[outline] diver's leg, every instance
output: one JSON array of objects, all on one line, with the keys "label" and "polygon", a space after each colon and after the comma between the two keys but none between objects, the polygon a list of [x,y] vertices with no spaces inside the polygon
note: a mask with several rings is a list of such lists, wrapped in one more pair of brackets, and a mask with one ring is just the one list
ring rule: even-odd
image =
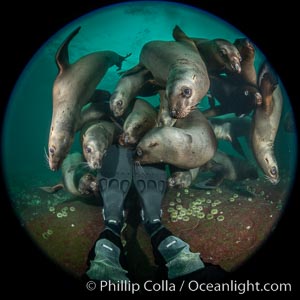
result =
[{"label": "diver's leg", "polygon": [[120,280],[128,281],[128,277],[126,276],[127,272],[121,264],[124,260],[123,248],[121,243],[120,234],[124,221],[123,213],[124,201],[131,185],[132,177],[132,154],[129,150],[113,145],[108,149],[107,154],[103,160],[102,168],[98,172],[99,189],[103,199],[103,215],[105,226],[104,230],[90,252],[88,262],[89,267],[86,274],[90,279],[99,280],[110,280],[116,282]]},{"label": "diver's leg", "polygon": [[136,166],[133,170],[133,181],[141,199],[142,209],[142,219],[146,230],[151,237],[151,240],[153,248],[153,253],[155,257],[156,263],[162,267],[166,266],[168,271],[168,278],[171,279],[185,275],[204,268],[204,264],[200,258],[199,253],[192,253],[189,248],[188,244],[174,235],[162,225],[161,220],[162,211],[161,210],[161,203],[166,191],[167,181],[167,175],[164,167],[160,165],[156,166]]}]

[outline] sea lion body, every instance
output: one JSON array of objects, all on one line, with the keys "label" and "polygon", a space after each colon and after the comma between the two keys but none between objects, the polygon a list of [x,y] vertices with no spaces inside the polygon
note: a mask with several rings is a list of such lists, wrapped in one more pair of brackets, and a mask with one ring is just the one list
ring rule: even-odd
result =
[{"label": "sea lion body", "polygon": [[[151,74],[147,69],[143,69],[138,72],[128,75],[122,77],[117,84],[115,89],[110,98],[110,107],[115,117],[119,117],[123,115],[126,109],[129,105],[131,101],[132,101],[138,96],[148,96],[152,93],[146,88],[149,87],[148,80],[152,78]],[[153,87],[153,96],[156,92]]]},{"label": "sea lion body", "polygon": [[101,51],[92,53],[82,57],[73,64],[69,64],[68,44],[81,28],[79,27],[72,32],[62,44],[58,50],[56,56],[56,62],[59,69],[59,72],[54,82],[53,89],[53,107],[52,120],[50,130],[48,146],[49,152],[49,168],[54,171],[58,170],[63,160],[68,153],[74,140],[74,136],[78,126],[77,122],[80,120],[80,112],[84,105],[88,103],[94,92],[98,84],[111,66],[117,65],[120,69],[122,62],[125,58],[112,51]]},{"label": "sea lion body", "polygon": [[226,140],[232,143],[233,148],[242,156],[246,157],[244,152],[238,139],[241,137],[245,137],[247,142],[249,142],[250,136],[252,118],[248,117],[239,118],[235,117],[230,118],[214,118],[208,119],[214,131],[216,138],[219,139]]},{"label": "sea lion body", "polygon": [[102,90],[96,90],[93,95],[88,104],[83,107],[80,113],[80,120],[78,121],[78,125],[76,131],[82,130],[83,127],[90,123],[94,123],[96,121],[103,119],[109,119],[110,115],[110,111],[109,104],[108,102],[110,97],[110,93],[108,91]]},{"label": "sea lion body", "polygon": [[41,187],[41,189],[49,193],[54,193],[61,189],[65,189],[69,193],[75,196],[84,196],[89,197],[94,195],[98,190],[98,184],[96,178],[96,174],[92,171],[87,169],[82,154],[75,152],[67,155],[62,164],[62,183],[53,186],[45,187]]},{"label": "sea lion body", "polygon": [[196,168],[204,164],[213,157],[216,150],[217,142],[213,131],[207,120],[199,110],[195,110],[186,117],[187,118],[177,120],[174,127],[159,127],[151,129],[141,140],[137,146],[136,151],[136,161],[141,164],[164,163],[168,163],[179,168],[186,169],[191,169]]},{"label": "sea lion body", "polygon": [[277,162],[274,153],[274,142],[276,137],[281,116],[283,99],[282,93],[276,77],[267,64],[264,64],[260,73],[259,85],[262,92],[263,100],[263,105],[256,108],[253,118],[251,137],[251,141],[253,152],[258,164],[264,173],[267,179],[273,184],[277,184],[279,181],[279,172]]},{"label": "sea lion body", "polygon": [[233,44],[226,40],[222,39],[216,39],[212,40],[201,38],[192,38],[201,56],[205,62],[209,75],[218,75],[222,73],[241,73],[241,56],[237,48]]},{"label": "sea lion body", "polygon": [[123,132],[119,139],[119,143],[124,146],[133,145],[137,144],[140,140],[145,134],[149,130],[156,126],[157,118],[157,113],[153,107],[148,103],[144,100],[138,98],[135,102],[133,109],[126,119],[123,128]]},{"label": "sea lion body", "polygon": [[[203,112],[206,117],[211,117],[230,113],[234,113],[239,116],[251,113],[257,104],[261,103],[262,97],[257,87],[247,84],[239,84],[233,79],[228,77],[222,76],[210,76],[210,83],[211,81],[210,89],[211,97],[214,100],[211,103],[211,107]],[[217,99],[220,103],[220,105],[215,106],[214,99]]]},{"label": "sea lion body", "polygon": [[81,137],[81,142],[84,156],[88,164],[91,169],[97,169],[101,168],[102,164],[102,160],[109,146],[113,144],[117,139],[118,135],[120,134],[120,130],[113,122],[102,120],[88,125],[82,130]]},{"label": "sea lion body", "polygon": [[165,87],[169,110],[172,117],[177,119],[186,117],[194,108],[197,104],[207,93],[209,86],[209,79],[206,67],[193,42],[187,37],[183,33],[177,25],[173,31],[173,36],[177,41],[151,41],[145,44],[142,49],[140,55],[139,64],[135,67],[127,72],[129,74],[138,70],[145,68],[151,72],[155,80],[160,87]]},{"label": "sea lion body", "polygon": [[250,163],[246,160],[227,154],[217,149],[213,158],[206,164],[202,167],[200,169],[201,172],[207,172],[207,171],[215,173],[215,176],[211,178],[204,182],[200,182],[195,184],[196,187],[203,188],[213,188],[218,186],[226,179],[232,181],[241,181],[247,179],[258,179],[258,174],[257,169]]}]

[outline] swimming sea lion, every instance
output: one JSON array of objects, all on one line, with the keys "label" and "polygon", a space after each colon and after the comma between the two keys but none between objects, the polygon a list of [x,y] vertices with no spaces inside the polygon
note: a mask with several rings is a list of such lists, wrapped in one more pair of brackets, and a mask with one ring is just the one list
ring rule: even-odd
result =
[{"label": "swimming sea lion", "polygon": [[110,107],[115,117],[119,117],[123,115],[124,112],[132,100],[134,100],[138,96],[145,96],[143,97],[155,95],[157,92],[154,86],[151,89],[151,83],[148,81],[153,78],[150,72],[145,69],[143,69],[136,73],[124,76],[120,79],[114,91],[111,96],[110,101]]},{"label": "swimming sea lion", "polygon": [[241,159],[237,157],[229,155],[217,149],[213,158],[206,164],[200,168],[200,172],[207,172],[207,171],[215,173],[215,176],[203,182],[199,182],[194,184],[195,187],[202,188],[214,188],[218,186],[226,179],[232,181],[241,181],[247,179],[258,179],[258,174],[257,169],[247,160]]},{"label": "swimming sea lion", "polygon": [[197,104],[207,93],[209,86],[209,79],[206,67],[193,41],[186,36],[177,25],[173,31],[173,36],[176,41],[151,41],[145,44],[140,52],[139,64],[125,73],[125,75],[134,73],[142,69],[146,69],[150,71],[158,85],[165,88],[169,111],[172,118],[184,118],[194,109]]},{"label": "swimming sea lion", "polygon": [[247,142],[249,142],[251,126],[252,119],[246,116],[241,118],[234,117],[226,118],[214,118],[208,119],[214,131],[216,138],[229,141],[232,145],[235,150],[242,156],[246,157],[244,152],[238,139],[241,137],[245,137]]},{"label": "swimming sea lion", "polygon": [[[211,107],[202,113],[207,117],[211,117],[230,113],[234,113],[238,116],[240,116],[251,113],[257,104],[261,104],[262,97],[258,88],[254,86],[247,84],[237,84],[236,80],[232,78],[227,77],[223,76],[210,76],[210,83],[211,81],[210,89],[211,97],[210,101]],[[215,105],[214,100],[215,99],[219,100],[220,105]]]},{"label": "swimming sea lion", "polygon": [[197,176],[199,171],[199,168],[196,168],[192,169],[184,171],[179,171],[173,172],[169,178],[168,179],[168,186],[172,188],[176,187],[177,188],[187,188],[190,186]]},{"label": "swimming sea lion", "polygon": [[137,144],[140,140],[145,134],[149,130],[156,126],[157,118],[157,113],[153,107],[149,103],[144,100],[140,99],[136,99],[133,109],[126,119],[123,128],[123,132],[120,136],[119,140],[119,144],[123,146],[133,145]]},{"label": "swimming sea lion", "polygon": [[263,105],[256,107],[256,109],[253,118],[251,133],[251,141],[253,152],[259,166],[260,166],[266,177],[272,184],[277,184],[279,181],[279,172],[277,162],[274,153],[274,141],[276,137],[281,115],[283,98],[280,86],[278,84],[278,79],[274,72],[268,64],[264,62],[259,74],[259,85],[263,99]]},{"label": "swimming sea lion", "polygon": [[255,49],[253,44],[246,38],[241,38],[235,40],[234,44],[238,50],[241,56],[241,71],[239,74],[235,73],[230,74],[230,77],[231,76],[238,80],[251,84],[254,86],[258,85],[257,84],[257,73],[254,65],[255,57]]},{"label": "swimming sea lion", "polygon": [[195,110],[186,117],[187,118],[177,120],[174,127],[157,127],[150,130],[141,140],[137,146],[135,161],[141,164],[164,163],[168,163],[182,169],[191,169],[196,168],[204,164],[213,157],[216,150],[217,142],[213,131],[207,120],[199,110]]},{"label": "swimming sea lion", "polygon": [[98,190],[98,184],[96,178],[96,174],[92,171],[86,168],[82,154],[76,152],[67,155],[62,164],[62,183],[53,186],[43,187],[39,188],[49,193],[54,193],[61,189],[64,189],[71,194],[75,196],[93,196]]},{"label": "swimming sea lion", "polygon": [[237,48],[233,44],[226,40],[222,39],[215,39],[211,40],[202,38],[192,38],[201,56],[205,62],[209,75],[218,75],[222,73],[241,73],[241,56]]},{"label": "swimming sea lion", "polygon": [[101,51],[92,53],[82,57],[73,64],[69,64],[68,46],[70,42],[79,31],[81,27],[77,27],[66,39],[59,48],[56,54],[56,61],[59,71],[53,86],[53,111],[48,144],[49,158],[49,166],[52,171],[58,170],[63,160],[68,153],[73,142],[78,120],[80,119],[80,113],[83,106],[88,103],[95,90],[97,85],[111,66],[115,65],[120,68],[122,63],[127,56],[123,57],[112,51]]},{"label": "swimming sea lion", "polygon": [[97,169],[101,168],[102,164],[102,160],[109,146],[116,142],[117,138],[121,131],[115,123],[109,121],[101,120],[100,121],[90,124],[84,127],[81,133],[81,142],[82,146],[83,154],[88,164],[91,169]]}]

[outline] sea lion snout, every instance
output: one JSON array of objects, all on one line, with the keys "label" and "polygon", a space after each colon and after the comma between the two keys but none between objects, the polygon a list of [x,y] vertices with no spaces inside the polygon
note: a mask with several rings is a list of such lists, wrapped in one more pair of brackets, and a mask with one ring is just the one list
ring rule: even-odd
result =
[{"label": "sea lion snout", "polygon": [[234,57],[232,60],[231,67],[232,71],[239,73],[241,73],[241,69],[242,71],[241,67],[240,60],[238,57]]}]

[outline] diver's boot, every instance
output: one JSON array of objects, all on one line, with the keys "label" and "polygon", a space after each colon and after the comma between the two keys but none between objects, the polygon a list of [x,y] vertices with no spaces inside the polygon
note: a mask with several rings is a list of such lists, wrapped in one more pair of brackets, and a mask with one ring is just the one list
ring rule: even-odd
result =
[{"label": "diver's boot", "polygon": [[133,170],[133,181],[140,198],[142,208],[141,213],[141,217],[145,228],[148,234],[152,236],[163,227],[161,223],[161,218],[162,214],[161,203],[166,191],[167,183],[167,176],[164,164],[155,166],[136,166]]},{"label": "diver's boot", "polygon": [[90,253],[88,262],[89,268],[86,274],[90,279],[99,280],[124,281],[128,281],[127,272],[124,268],[125,266],[125,260],[120,235],[121,230],[124,223],[124,215],[123,211],[125,198],[131,185],[132,179],[132,154],[129,150],[113,145],[108,149],[106,157],[104,158],[102,167],[99,171],[97,176],[99,183],[99,189],[103,199],[103,216],[106,227],[95,244]]}]

